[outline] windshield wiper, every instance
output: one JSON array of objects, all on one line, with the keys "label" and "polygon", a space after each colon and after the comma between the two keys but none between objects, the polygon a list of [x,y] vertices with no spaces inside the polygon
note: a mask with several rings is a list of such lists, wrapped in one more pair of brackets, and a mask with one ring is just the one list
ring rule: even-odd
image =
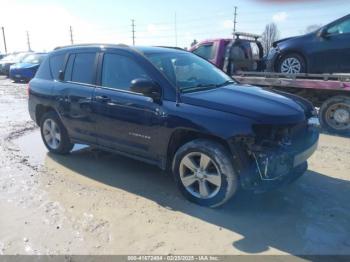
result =
[{"label": "windshield wiper", "polygon": [[234,84],[236,82],[232,80],[228,80],[223,83],[216,85],[216,87],[221,87],[226,86],[232,84]]},{"label": "windshield wiper", "polygon": [[236,82],[232,80],[228,80],[223,83],[219,84],[199,84],[195,86],[187,87],[182,88],[181,91],[189,92],[194,91],[201,90],[199,91],[206,90],[216,88],[217,88],[229,85],[234,83]]},{"label": "windshield wiper", "polygon": [[185,87],[180,90],[183,91],[187,92],[199,90],[205,90],[215,88],[217,88],[217,85],[213,84],[197,84],[199,85],[189,87]]}]

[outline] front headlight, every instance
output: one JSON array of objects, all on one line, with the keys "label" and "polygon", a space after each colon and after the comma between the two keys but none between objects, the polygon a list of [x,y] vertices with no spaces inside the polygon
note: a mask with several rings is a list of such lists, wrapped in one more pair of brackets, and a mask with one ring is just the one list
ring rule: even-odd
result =
[{"label": "front headlight", "polygon": [[277,46],[276,48],[271,48],[268,53],[268,57],[267,55],[268,59],[273,57],[278,51],[278,50]]}]

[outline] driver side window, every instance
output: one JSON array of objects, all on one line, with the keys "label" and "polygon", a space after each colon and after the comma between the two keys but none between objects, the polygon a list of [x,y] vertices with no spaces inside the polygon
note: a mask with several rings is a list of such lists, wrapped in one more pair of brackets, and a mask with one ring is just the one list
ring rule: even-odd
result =
[{"label": "driver side window", "polygon": [[128,57],[116,54],[108,53],[104,54],[102,70],[101,84],[102,86],[116,89],[129,90],[131,85],[131,81],[135,79],[141,78],[146,79],[151,79],[141,66],[135,62],[135,61]]},{"label": "driver side window", "polygon": [[345,34],[350,33],[350,19],[347,19],[329,28],[327,31],[330,34]]}]

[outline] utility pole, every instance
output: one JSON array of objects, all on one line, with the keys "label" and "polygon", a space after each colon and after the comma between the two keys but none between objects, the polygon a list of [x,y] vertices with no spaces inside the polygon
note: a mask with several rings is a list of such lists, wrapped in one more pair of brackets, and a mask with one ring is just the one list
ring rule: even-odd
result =
[{"label": "utility pole", "polygon": [[4,27],[2,27],[3,40],[4,44],[5,54],[7,54],[7,50],[6,41]]},{"label": "utility pole", "polygon": [[31,50],[32,52],[31,48],[30,43],[29,33],[30,32],[26,31],[27,39],[27,44],[29,53]]},{"label": "utility pole", "polygon": [[136,20],[132,19],[132,36],[133,46],[135,46],[135,21]]},{"label": "utility pole", "polygon": [[70,37],[71,45],[75,44],[74,43],[73,38],[73,33],[72,26],[70,26]]},{"label": "utility pole", "polygon": [[235,6],[234,9],[234,24],[233,33],[237,32],[236,31],[237,17],[237,6]]},{"label": "utility pole", "polygon": [[175,22],[174,26],[175,32],[175,45],[177,48],[178,44],[178,40],[177,27],[177,14],[175,11],[175,18],[174,22]]}]

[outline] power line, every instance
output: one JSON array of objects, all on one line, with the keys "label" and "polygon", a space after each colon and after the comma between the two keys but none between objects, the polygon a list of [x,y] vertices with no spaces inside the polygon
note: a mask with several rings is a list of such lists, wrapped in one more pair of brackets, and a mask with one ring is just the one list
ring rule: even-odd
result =
[{"label": "power line", "polygon": [[233,25],[234,25],[233,29],[233,33],[237,32],[236,31],[237,17],[237,6],[235,6],[234,9],[234,20]]},{"label": "power line", "polygon": [[3,40],[4,44],[5,54],[7,54],[7,47],[6,43],[5,32],[4,27],[2,27]]},{"label": "power line", "polygon": [[175,46],[177,47],[178,46],[178,42],[177,27],[177,15],[175,11],[175,25],[174,23],[175,27]]},{"label": "power line", "polygon": [[73,38],[73,33],[72,26],[70,26],[70,37],[71,45],[75,44],[74,43]]},{"label": "power line", "polygon": [[136,20],[132,19],[132,36],[133,46],[135,46],[135,21]]},{"label": "power line", "polygon": [[26,31],[27,41],[28,51],[32,51],[31,48],[30,42],[29,33],[30,32]]}]

